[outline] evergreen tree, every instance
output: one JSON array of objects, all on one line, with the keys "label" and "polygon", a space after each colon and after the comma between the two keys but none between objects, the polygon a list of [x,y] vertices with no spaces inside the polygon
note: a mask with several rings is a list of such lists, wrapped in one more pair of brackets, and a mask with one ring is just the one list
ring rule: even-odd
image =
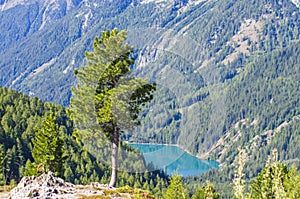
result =
[{"label": "evergreen tree", "polygon": [[0,146],[0,186],[5,184],[4,171],[4,160],[5,156],[4,151],[4,147],[1,143]]},{"label": "evergreen tree", "polygon": [[20,139],[18,138],[16,138],[17,152],[17,162],[16,162],[19,166],[19,174],[22,175],[23,175],[24,171],[24,166],[23,166],[25,162],[25,157],[24,148],[22,143]]},{"label": "evergreen tree", "polygon": [[215,191],[213,184],[208,181],[207,181],[205,186],[196,190],[195,194],[192,197],[192,199],[218,199],[220,198],[219,194]]},{"label": "evergreen tree", "polygon": [[33,143],[34,147],[32,151],[32,155],[36,164],[38,167],[37,169],[41,172],[46,172],[50,171],[54,172],[58,176],[62,176],[62,166],[64,161],[63,152],[64,149],[63,142],[59,128],[56,122],[56,118],[51,111],[44,119],[42,123],[42,127],[36,131],[36,133]]},{"label": "evergreen tree", "polygon": [[133,187],[138,188],[142,188],[142,186],[139,180],[136,180],[134,183]]},{"label": "evergreen tree", "polygon": [[153,98],[152,93],[155,89],[155,84],[150,84],[146,81],[138,78],[130,77],[131,70],[134,60],[131,56],[134,49],[127,44],[123,44],[126,38],[126,31],[118,31],[115,29],[111,31],[102,32],[102,38],[95,38],[93,46],[94,51],[85,53],[87,64],[79,70],[75,70],[74,72],[79,82],[74,90],[72,89],[73,96],[70,103],[70,113],[77,129],[78,135],[82,135],[91,139],[91,134],[103,135],[110,141],[112,154],[111,155],[112,171],[109,186],[116,186],[118,165],[118,159],[119,137],[125,130],[129,130],[140,123],[137,119],[142,106]]},{"label": "evergreen tree", "polygon": [[28,159],[26,162],[24,171],[23,176],[29,176],[33,175],[35,176],[39,175],[38,171],[37,170],[37,164],[36,166],[35,162],[32,162]]},{"label": "evergreen tree", "polygon": [[189,198],[188,196],[188,192],[183,183],[182,182],[182,177],[178,175],[176,175],[171,178],[170,184],[167,189],[167,190],[164,195],[164,199],[185,199]]},{"label": "evergreen tree", "polygon": [[66,181],[69,182],[73,182],[74,180],[74,175],[72,170],[69,166],[67,167],[66,168],[64,172],[64,176]]},{"label": "evergreen tree", "polygon": [[[297,174],[294,170],[290,171],[289,170],[286,165],[282,164],[278,162],[278,153],[275,148],[272,152],[272,157],[269,157],[266,166],[258,175],[256,179],[252,181],[251,188],[251,193],[250,198],[260,198],[264,199],[271,198],[279,199],[283,198],[287,198],[288,195],[293,196],[289,198],[297,198],[294,196],[299,196],[299,188],[292,191],[295,185],[299,185],[300,181],[299,177],[297,178]],[[291,173],[296,177],[291,177]]]},{"label": "evergreen tree", "polygon": [[270,198],[275,198],[279,199],[281,198],[285,198],[285,193],[283,185],[284,178],[288,171],[286,166],[277,162],[269,166],[266,166],[258,175],[256,179],[252,181],[251,188],[251,198],[263,198],[261,199]]},{"label": "evergreen tree", "polygon": [[15,170],[14,170],[16,165],[14,164],[15,152],[15,147],[14,145],[12,149],[7,149],[6,154],[4,160],[4,165],[3,170],[4,168],[4,173],[5,183],[8,184],[10,183],[10,180],[14,178],[14,171],[17,171]]},{"label": "evergreen tree", "polygon": [[239,153],[235,163],[236,168],[235,172],[235,176],[234,181],[233,179],[235,193],[234,193],[236,198],[240,199],[244,199],[245,197],[245,193],[244,195],[245,188],[244,175],[243,171],[247,156],[246,155],[246,150],[244,149],[239,149]]},{"label": "evergreen tree", "polygon": [[300,173],[298,172],[296,167],[292,166],[288,173],[285,177],[283,184],[285,188],[287,193],[287,197],[291,199],[295,199],[300,198]]}]

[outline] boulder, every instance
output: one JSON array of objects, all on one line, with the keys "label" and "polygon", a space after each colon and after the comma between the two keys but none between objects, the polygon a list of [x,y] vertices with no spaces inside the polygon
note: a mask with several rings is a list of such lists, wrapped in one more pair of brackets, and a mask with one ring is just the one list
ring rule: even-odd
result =
[{"label": "boulder", "polygon": [[71,183],[66,182],[62,179],[54,176],[55,175],[51,172],[45,173],[38,177],[33,176],[27,177],[23,177],[19,184],[15,188],[11,190],[10,195],[10,199],[25,199],[29,198],[40,199],[49,199],[53,198],[62,199],[73,199],[82,198],[82,196],[89,196],[104,195],[102,188],[109,188],[105,185],[102,185],[98,183],[94,183],[90,185],[82,186],[84,185],[75,185]]}]

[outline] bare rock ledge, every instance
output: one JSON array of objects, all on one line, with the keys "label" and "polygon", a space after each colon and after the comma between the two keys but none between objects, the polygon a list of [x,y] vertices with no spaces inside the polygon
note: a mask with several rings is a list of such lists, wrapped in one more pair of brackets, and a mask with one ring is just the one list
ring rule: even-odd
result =
[{"label": "bare rock ledge", "polygon": [[94,196],[96,198],[103,196],[108,196],[106,192],[109,192],[109,198],[117,199],[128,198],[128,194],[115,194],[114,192],[115,188],[108,187],[108,185],[104,185],[99,183],[91,183],[91,185],[75,185],[71,183],[65,182],[63,179],[55,177],[52,172],[42,174],[42,175],[38,177],[33,176],[29,177],[23,177],[19,184],[15,188],[11,190],[9,198],[12,199],[27,199],[31,198],[38,199],[53,199],[51,198],[60,199],[73,199],[86,198]]}]

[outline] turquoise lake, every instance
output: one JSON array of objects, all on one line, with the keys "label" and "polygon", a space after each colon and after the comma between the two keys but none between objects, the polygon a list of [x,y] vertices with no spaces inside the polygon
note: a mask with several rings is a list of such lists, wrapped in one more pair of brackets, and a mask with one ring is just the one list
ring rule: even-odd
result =
[{"label": "turquoise lake", "polygon": [[207,160],[203,160],[189,154],[180,148],[176,146],[161,145],[153,144],[144,144],[128,143],[133,147],[138,149],[144,156],[147,164],[152,162],[154,166],[163,170],[169,175],[176,173],[185,177],[189,176],[198,175],[205,172],[210,169],[219,167],[219,163],[215,161]]}]

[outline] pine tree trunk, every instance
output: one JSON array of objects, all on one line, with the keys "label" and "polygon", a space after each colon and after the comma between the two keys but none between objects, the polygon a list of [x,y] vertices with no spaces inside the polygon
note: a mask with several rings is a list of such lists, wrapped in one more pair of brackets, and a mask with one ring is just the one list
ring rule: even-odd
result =
[{"label": "pine tree trunk", "polygon": [[111,179],[109,185],[109,186],[114,187],[116,187],[117,178],[118,166],[118,150],[119,138],[118,133],[115,129],[114,136],[112,143],[112,157],[111,155],[112,161],[112,166]]}]

